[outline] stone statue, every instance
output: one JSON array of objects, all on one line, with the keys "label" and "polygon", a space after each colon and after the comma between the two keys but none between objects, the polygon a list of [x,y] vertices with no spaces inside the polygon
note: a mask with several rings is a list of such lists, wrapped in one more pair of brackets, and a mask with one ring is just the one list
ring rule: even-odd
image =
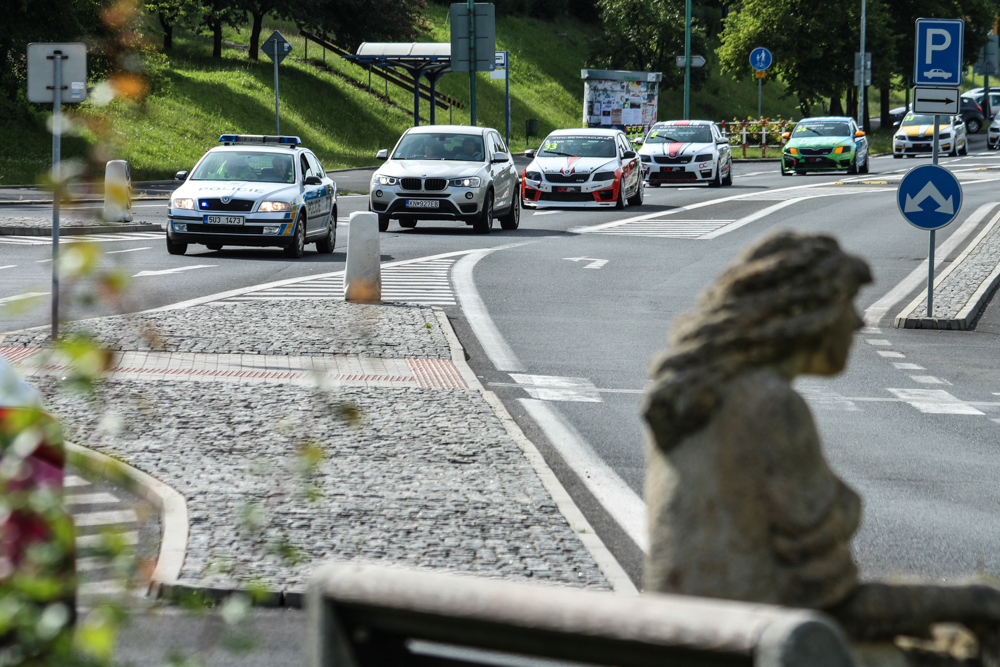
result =
[{"label": "stone statue", "polygon": [[798,374],[836,375],[845,369],[854,334],[863,324],[852,303],[859,288],[872,280],[867,263],[842,251],[833,237],[778,232],[748,248],[702,297],[697,311],[678,320],[671,334],[670,349],[653,364],[653,382],[642,407],[648,426],[646,494],[651,541],[646,563],[645,590],[824,609],[837,616],[854,638],[881,639],[909,633],[926,637],[931,624],[946,621],[965,622],[986,643],[1000,624],[1000,592],[990,587],[860,585],[849,543],[860,522],[861,499],[828,467],[809,407],[790,385]]}]

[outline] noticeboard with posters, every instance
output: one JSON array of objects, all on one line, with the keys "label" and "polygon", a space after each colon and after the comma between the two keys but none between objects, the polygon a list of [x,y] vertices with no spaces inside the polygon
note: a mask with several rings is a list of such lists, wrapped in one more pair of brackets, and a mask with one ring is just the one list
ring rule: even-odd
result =
[{"label": "noticeboard with posters", "polygon": [[644,131],[657,121],[658,89],[663,74],[656,72],[641,72],[606,70],[582,70],[581,74],[584,81],[584,98],[583,121],[585,127],[602,127],[622,129],[627,126],[642,125]]}]

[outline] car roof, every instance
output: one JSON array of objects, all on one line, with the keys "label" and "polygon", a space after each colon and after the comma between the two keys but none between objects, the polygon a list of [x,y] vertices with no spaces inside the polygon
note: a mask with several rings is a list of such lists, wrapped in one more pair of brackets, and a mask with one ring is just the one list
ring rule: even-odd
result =
[{"label": "car roof", "polygon": [[606,128],[564,128],[555,130],[549,133],[549,136],[554,135],[570,134],[575,135],[585,135],[589,134],[595,136],[614,136],[622,131],[614,128],[604,129]]},{"label": "car roof", "polygon": [[851,117],[847,116],[818,116],[816,117],[809,117],[801,119],[799,122],[800,123],[811,121],[830,121],[849,122],[855,120]]},{"label": "car roof", "polygon": [[241,152],[249,150],[256,152],[263,152],[288,155],[297,150],[310,150],[305,147],[300,145],[295,147],[286,147],[271,145],[238,144],[234,145],[222,145],[211,148],[208,152]]},{"label": "car roof", "polygon": [[655,126],[676,125],[710,125],[714,124],[714,121],[706,120],[669,120],[667,121],[660,121],[654,124]]},{"label": "car roof", "polygon": [[497,131],[492,128],[461,125],[427,125],[409,128],[405,134],[433,134],[437,133],[448,134],[479,134],[483,135],[487,132],[492,131]]}]

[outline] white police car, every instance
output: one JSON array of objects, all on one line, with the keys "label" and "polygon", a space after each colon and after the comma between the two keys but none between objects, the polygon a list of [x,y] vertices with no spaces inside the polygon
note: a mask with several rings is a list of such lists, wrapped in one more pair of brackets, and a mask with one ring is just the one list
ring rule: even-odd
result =
[{"label": "white police car", "polygon": [[172,193],[168,209],[167,248],[170,254],[180,255],[185,253],[189,244],[203,244],[211,250],[219,250],[225,245],[248,246],[275,246],[283,248],[287,257],[302,257],[306,243],[316,243],[318,253],[332,253],[335,245],[337,212],[336,185],[326,174],[316,156],[309,150],[301,147],[299,137],[227,134],[220,137],[220,146],[210,149],[190,172],[179,171],[174,178],[185,182]]}]

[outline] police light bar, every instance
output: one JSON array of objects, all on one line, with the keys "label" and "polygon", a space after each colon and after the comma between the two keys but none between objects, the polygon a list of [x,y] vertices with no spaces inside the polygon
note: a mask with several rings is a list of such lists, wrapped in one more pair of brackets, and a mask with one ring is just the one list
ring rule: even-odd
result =
[{"label": "police light bar", "polygon": [[301,144],[300,138],[296,136],[247,135],[237,134],[226,134],[220,136],[219,142],[225,145],[254,144],[261,145],[277,145],[281,146],[294,147]]}]

